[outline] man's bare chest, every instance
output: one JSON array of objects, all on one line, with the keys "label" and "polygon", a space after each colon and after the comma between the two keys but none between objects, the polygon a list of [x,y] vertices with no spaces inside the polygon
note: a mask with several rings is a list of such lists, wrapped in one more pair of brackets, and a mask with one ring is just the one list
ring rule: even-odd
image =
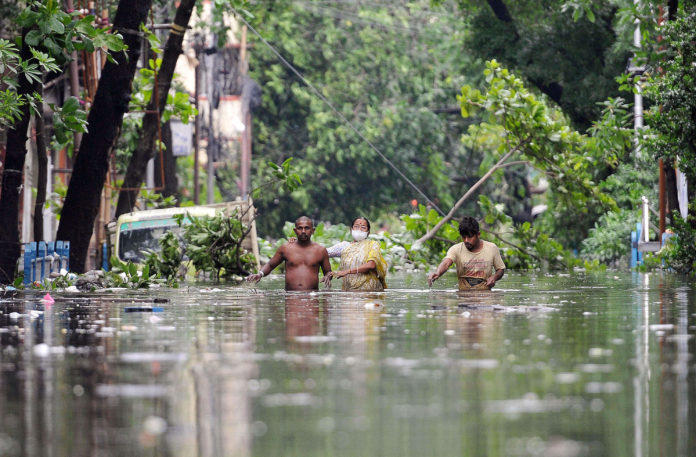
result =
[{"label": "man's bare chest", "polygon": [[285,258],[287,266],[292,267],[304,266],[311,267],[316,267],[320,265],[322,260],[322,254],[316,250],[312,249],[313,250],[294,250],[286,253]]}]

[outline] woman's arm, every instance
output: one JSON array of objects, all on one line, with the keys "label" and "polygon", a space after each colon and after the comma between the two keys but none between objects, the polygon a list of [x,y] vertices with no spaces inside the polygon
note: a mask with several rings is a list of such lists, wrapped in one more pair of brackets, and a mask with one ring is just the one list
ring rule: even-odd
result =
[{"label": "woman's arm", "polygon": [[356,267],[344,270],[340,270],[332,273],[333,278],[340,278],[345,276],[349,274],[361,274],[366,273],[372,270],[376,269],[376,263],[374,260],[370,260]]},{"label": "woman's arm", "polygon": [[329,257],[340,257],[343,251],[350,243],[346,241],[342,241],[328,248],[327,249],[327,250]]}]

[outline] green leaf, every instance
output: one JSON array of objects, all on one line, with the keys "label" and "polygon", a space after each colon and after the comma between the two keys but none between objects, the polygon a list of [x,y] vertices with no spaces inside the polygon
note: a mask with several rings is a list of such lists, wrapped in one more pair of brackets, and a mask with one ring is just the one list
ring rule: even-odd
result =
[{"label": "green leaf", "polygon": [[37,30],[31,30],[26,34],[25,39],[26,43],[31,46],[38,46],[42,39],[43,35],[41,31]]},{"label": "green leaf", "polygon": [[63,114],[75,113],[80,107],[80,105],[79,101],[76,97],[72,96],[70,96],[70,97],[66,99],[62,107],[62,110]]},{"label": "green leaf", "polygon": [[49,16],[46,22],[46,27],[47,33],[51,33],[62,34],[65,32],[65,28],[64,24],[60,21],[58,17],[54,16]]}]

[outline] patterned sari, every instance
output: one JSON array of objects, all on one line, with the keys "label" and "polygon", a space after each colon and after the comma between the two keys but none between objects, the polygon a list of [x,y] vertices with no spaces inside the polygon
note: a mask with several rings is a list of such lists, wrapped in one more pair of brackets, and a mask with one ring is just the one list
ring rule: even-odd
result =
[{"label": "patterned sari", "polygon": [[379,242],[372,240],[362,240],[362,241],[350,243],[343,251],[341,255],[340,270],[354,270],[361,265],[371,260],[375,262],[377,268],[366,273],[352,273],[343,277],[343,283],[342,290],[346,291],[351,290],[357,290],[380,291],[387,288],[385,280],[387,269],[387,264],[381,254]]}]

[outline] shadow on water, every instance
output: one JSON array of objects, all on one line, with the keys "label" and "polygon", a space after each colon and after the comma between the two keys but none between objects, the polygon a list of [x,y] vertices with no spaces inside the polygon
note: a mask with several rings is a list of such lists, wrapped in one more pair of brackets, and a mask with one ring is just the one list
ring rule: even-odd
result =
[{"label": "shadow on water", "polygon": [[54,304],[46,303],[33,293],[0,298],[0,456],[121,455],[184,456],[466,455],[479,456],[688,456],[696,454],[694,356],[696,297],[693,284],[674,276],[654,274],[556,275],[509,273],[493,292],[456,292],[454,275],[440,279],[437,289],[428,289],[422,274],[390,278],[391,289],[378,293],[345,293],[329,289],[307,294],[281,291],[282,277],[265,278],[260,287],[192,286],[172,290],[120,291],[82,295],[58,293]]}]

